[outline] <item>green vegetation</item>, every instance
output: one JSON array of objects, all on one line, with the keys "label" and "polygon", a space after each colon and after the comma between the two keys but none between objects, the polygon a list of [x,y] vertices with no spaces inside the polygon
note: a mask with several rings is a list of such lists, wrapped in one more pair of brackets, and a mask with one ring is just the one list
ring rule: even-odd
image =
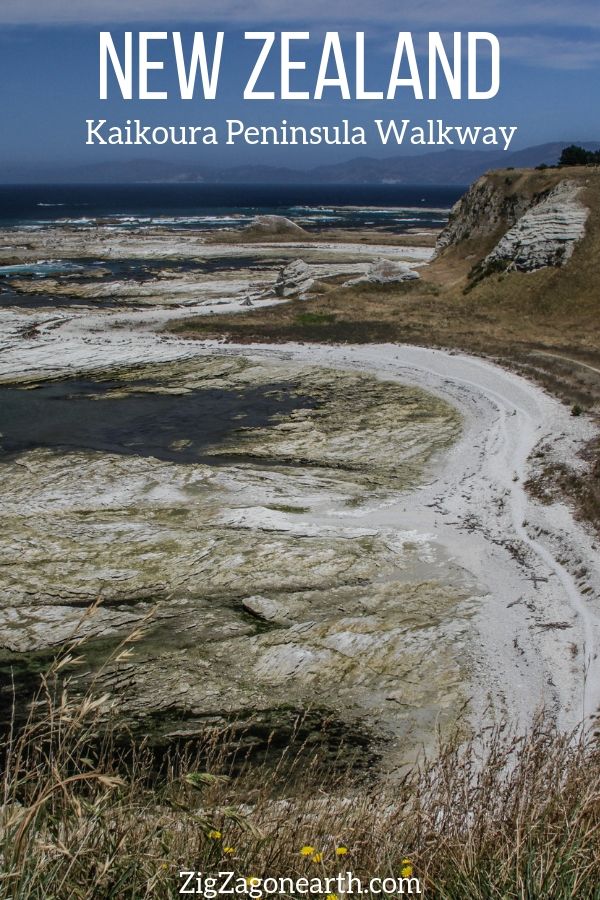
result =
[{"label": "green vegetation", "polygon": [[571,145],[563,149],[559,162],[559,166],[579,166],[600,165],[600,151],[589,151],[577,145]]},{"label": "green vegetation", "polygon": [[296,315],[296,320],[299,325],[306,326],[314,326],[334,324],[336,319],[335,315],[318,312],[303,312]]}]

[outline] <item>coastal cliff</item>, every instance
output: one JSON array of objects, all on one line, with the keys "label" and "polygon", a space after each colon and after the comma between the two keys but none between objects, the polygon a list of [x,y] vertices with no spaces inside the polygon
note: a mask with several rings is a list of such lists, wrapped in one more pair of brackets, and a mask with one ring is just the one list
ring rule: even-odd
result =
[{"label": "coastal cliff", "polygon": [[488,173],[475,182],[453,208],[448,224],[439,237],[436,249],[438,258],[458,258],[470,263],[468,279],[477,281],[494,273],[531,272],[548,267],[561,267],[567,263],[586,234],[591,202],[586,189],[598,180],[597,172],[584,169],[563,169],[545,170],[507,170]]}]

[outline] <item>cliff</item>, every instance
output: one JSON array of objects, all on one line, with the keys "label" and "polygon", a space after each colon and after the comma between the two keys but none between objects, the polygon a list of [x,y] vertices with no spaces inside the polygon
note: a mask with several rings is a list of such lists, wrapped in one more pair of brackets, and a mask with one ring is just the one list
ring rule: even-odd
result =
[{"label": "cliff", "polygon": [[547,306],[568,291],[569,303],[584,293],[586,301],[598,294],[600,234],[600,171],[587,168],[562,168],[541,170],[504,170],[487,173],[475,182],[453,208],[448,224],[438,239],[433,270],[438,277],[453,275],[452,282],[468,291],[476,289],[484,297],[492,295],[500,301],[518,291],[529,300],[536,300],[543,293]]},{"label": "cliff", "polygon": [[565,265],[572,255],[578,242],[584,237],[589,211],[580,198],[584,188],[575,181],[563,180],[544,197],[533,204],[504,235],[482,264],[484,271],[504,270],[532,271],[549,266],[559,267]]}]

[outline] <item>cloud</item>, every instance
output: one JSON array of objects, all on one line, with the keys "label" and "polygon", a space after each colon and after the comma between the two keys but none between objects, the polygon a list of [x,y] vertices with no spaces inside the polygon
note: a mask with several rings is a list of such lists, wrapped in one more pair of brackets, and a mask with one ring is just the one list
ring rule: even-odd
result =
[{"label": "cloud", "polygon": [[502,51],[504,59],[510,59],[536,67],[543,67],[562,70],[586,70],[600,67],[600,38],[592,38],[584,40],[572,39],[567,39],[560,37],[516,35],[502,41]]},{"label": "cloud", "polygon": [[278,29],[288,27],[312,31],[314,37],[327,28],[337,30],[347,35],[356,30],[365,30],[370,37],[377,39],[385,46],[398,30],[428,31],[491,30],[501,36],[503,57],[529,66],[563,70],[582,70],[600,66],[600,3],[596,0],[435,0],[413,0],[405,5],[393,0],[372,0],[365,13],[365,4],[356,0],[303,0],[302,4],[288,0],[254,0],[251,7],[246,0],[141,0],[0,0],[0,26],[64,26],[75,25],[113,28],[144,23],[158,23],[166,29],[188,23],[197,29],[216,24],[231,28],[264,27]]},{"label": "cloud", "polygon": [[600,28],[600,4],[595,0],[477,0],[459,0],[440,2],[433,0],[414,0],[403,9],[398,0],[372,0],[366,12],[364,3],[345,0],[306,0],[301,4],[287,0],[256,0],[250,5],[244,0],[163,0],[0,0],[0,23],[16,25],[83,24],[113,24],[148,21],[165,22],[229,22],[233,24],[302,22],[319,24],[378,23],[403,30],[412,26],[450,27],[489,28],[500,25],[554,26]]}]

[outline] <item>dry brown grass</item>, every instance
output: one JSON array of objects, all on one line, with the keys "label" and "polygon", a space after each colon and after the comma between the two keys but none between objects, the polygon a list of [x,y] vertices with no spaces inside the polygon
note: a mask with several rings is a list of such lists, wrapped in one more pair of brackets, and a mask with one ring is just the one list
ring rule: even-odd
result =
[{"label": "dry brown grass", "polygon": [[[600,336],[597,328],[600,315],[600,174],[594,169],[552,169],[541,172],[523,171],[496,173],[491,177],[501,182],[508,179],[507,194],[536,194],[548,189],[565,177],[581,181],[584,188],[583,198],[591,210],[586,237],[577,247],[573,257],[563,269],[545,269],[532,273],[511,272],[491,275],[473,287],[468,280],[469,272],[494,244],[494,235],[483,240],[466,240],[444,252],[432,265],[423,269],[421,282],[395,285],[363,285],[346,288],[334,284],[310,301],[299,301],[238,316],[214,316],[188,320],[175,328],[191,336],[222,336],[235,341],[315,340],[325,342],[370,342],[383,340],[452,347],[493,355],[512,356],[546,348],[600,367]],[[328,317],[327,327],[307,328],[301,317],[304,311]]]},{"label": "dry brown grass", "polygon": [[228,244],[243,246],[257,244],[276,244],[292,242],[307,243],[323,242],[346,243],[355,243],[397,246],[418,246],[431,247],[435,246],[437,232],[433,230],[426,234],[422,233],[412,235],[408,233],[400,235],[375,227],[367,231],[357,228],[335,229],[305,229],[303,233],[284,230],[270,234],[251,227],[237,230],[222,230],[208,235],[205,239],[207,243]]},{"label": "dry brown grass", "polygon": [[[331,877],[348,870],[363,879],[399,875],[409,861],[427,896],[438,898],[597,898],[600,884],[600,752],[597,744],[581,735],[562,735],[542,715],[528,734],[519,737],[499,726],[466,744],[446,738],[436,755],[392,782],[358,782],[350,771],[334,777],[314,752],[295,741],[260,766],[250,766],[227,751],[227,734],[201,748],[188,748],[158,762],[143,746],[124,748],[110,727],[113,698],[90,693],[76,699],[63,672],[73,665],[78,648],[76,642],[64,650],[45,677],[25,729],[4,746],[3,801],[0,816],[0,898],[124,899],[175,897],[181,869],[211,873],[228,869],[243,877],[319,875]],[[129,638],[118,648],[112,660],[132,656]],[[299,852],[305,844],[315,849],[306,857]],[[341,846],[348,851],[342,858],[335,852]]]}]

